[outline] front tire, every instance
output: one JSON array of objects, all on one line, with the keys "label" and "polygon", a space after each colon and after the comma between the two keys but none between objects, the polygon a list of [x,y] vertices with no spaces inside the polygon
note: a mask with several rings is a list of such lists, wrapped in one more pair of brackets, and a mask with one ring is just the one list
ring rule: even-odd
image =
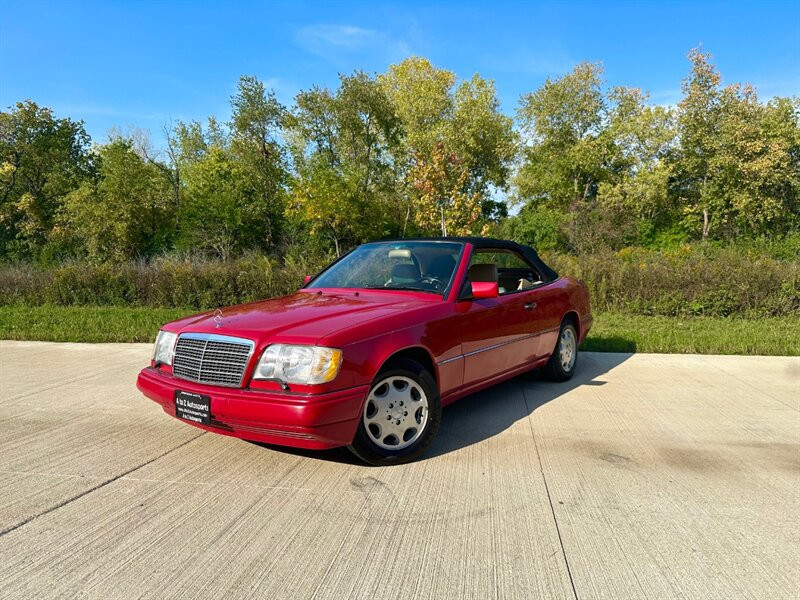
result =
[{"label": "front tire", "polygon": [[559,382],[569,380],[573,375],[577,364],[578,352],[578,337],[576,328],[573,322],[566,318],[561,325],[557,342],[554,350],[544,370],[547,376],[552,380]]},{"label": "front tire", "polygon": [[412,360],[403,358],[394,360],[375,377],[362,410],[360,423],[354,439],[348,449],[361,460],[373,465],[389,465],[410,462],[420,457],[429,447],[438,430],[441,418],[441,408],[438,390],[433,377],[423,366]]}]

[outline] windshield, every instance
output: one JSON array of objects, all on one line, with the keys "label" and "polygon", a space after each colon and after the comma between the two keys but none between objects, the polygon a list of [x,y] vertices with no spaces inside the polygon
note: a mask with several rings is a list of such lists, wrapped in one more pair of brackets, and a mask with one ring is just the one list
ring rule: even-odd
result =
[{"label": "windshield", "polygon": [[409,241],[407,242],[381,242],[362,245],[331,266],[309,284],[306,288],[332,288],[393,289],[414,290],[442,294],[448,287],[453,276],[462,248],[462,244],[450,242]]}]

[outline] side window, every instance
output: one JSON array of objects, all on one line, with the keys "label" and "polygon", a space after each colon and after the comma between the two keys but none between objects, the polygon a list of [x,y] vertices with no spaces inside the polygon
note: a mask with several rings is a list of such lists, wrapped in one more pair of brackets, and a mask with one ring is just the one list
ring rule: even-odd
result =
[{"label": "side window", "polygon": [[500,295],[507,294],[531,288],[543,282],[537,270],[520,255],[511,250],[499,249],[477,249],[472,253],[468,274],[469,281],[497,281]]}]

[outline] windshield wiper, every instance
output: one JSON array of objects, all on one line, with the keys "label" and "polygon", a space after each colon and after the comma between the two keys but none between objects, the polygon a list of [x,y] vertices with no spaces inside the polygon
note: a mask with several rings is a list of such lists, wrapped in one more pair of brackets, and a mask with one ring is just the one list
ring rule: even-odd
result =
[{"label": "windshield wiper", "polygon": [[418,291],[427,293],[431,293],[441,295],[441,292],[436,291],[417,287],[409,286],[365,286],[365,289],[370,289],[410,291]]}]

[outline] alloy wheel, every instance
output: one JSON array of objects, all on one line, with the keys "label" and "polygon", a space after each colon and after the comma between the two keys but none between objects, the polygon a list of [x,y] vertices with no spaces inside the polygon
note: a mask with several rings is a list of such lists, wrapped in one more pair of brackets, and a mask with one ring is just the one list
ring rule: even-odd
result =
[{"label": "alloy wheel", "polygon": [[428,399],[421,385],[409,377],[402,376],[389,376],[373,386],[366,401],[363,414],[363,421],[366,432],[373,443],[385,450],[400,450],[411,445],[422,435],[428,420]]},{"label": "alloy wheel", "polygon": [[559,349],[559,358],[561,366],[565,373],[569,373],[574,366],[577,356],[577,344],[574,329],[568,326],[563,329],[560,336]]}]

